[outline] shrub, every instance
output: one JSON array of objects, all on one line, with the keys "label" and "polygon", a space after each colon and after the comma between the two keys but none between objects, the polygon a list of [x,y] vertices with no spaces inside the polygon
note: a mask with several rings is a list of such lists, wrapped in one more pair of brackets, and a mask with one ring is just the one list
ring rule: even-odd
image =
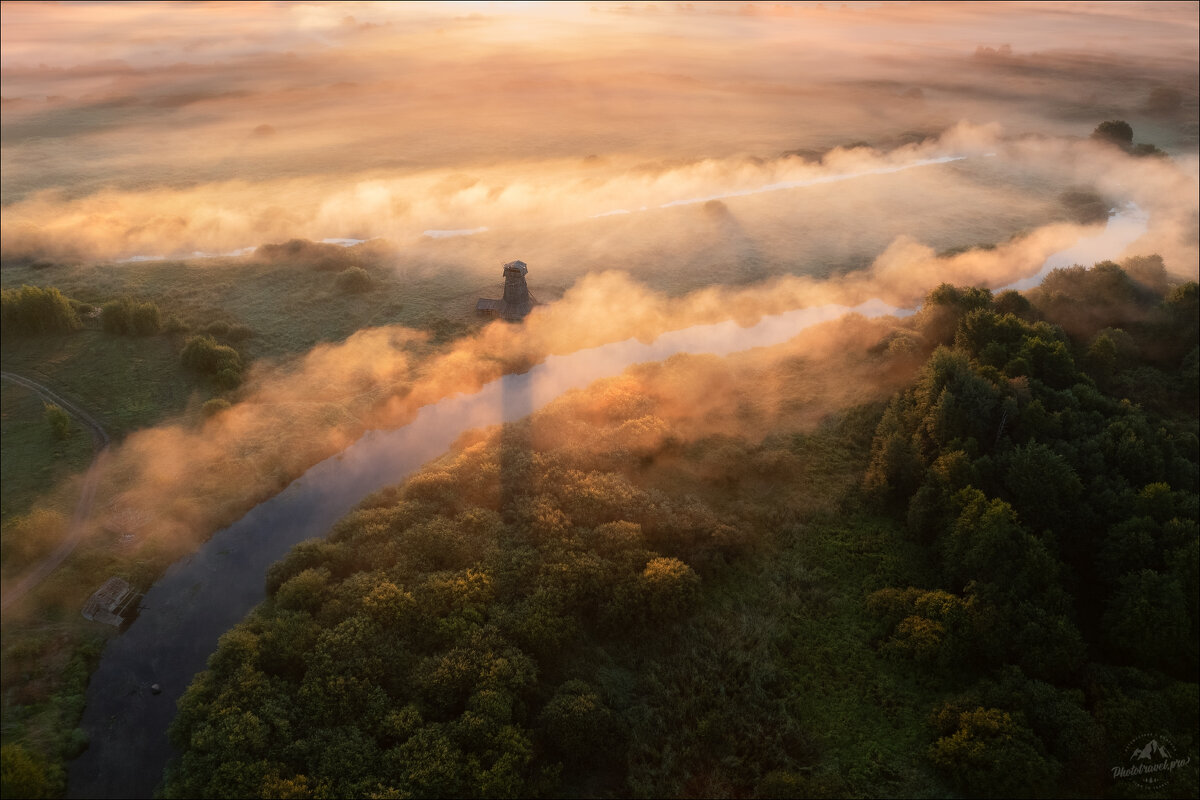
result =
[{"label": "shrub", "polygon": [[355,266],[344,270],[336,276],[335,283],[338,290],[344,293],[352,294],[365,293],[373,287],[374,282],[370,275],[363,268]]},{"label": "shrub", "polygon": [[18,289],[4,289],[0,295],[0,327],[5,335],[31,335],[74,331],[80,327],[80,321],[69,300],[56,288],[50,287],[45,289],[26,285]]},{"label": "shrub", "polygon": [[156,304],[149,301],[140,302],[125,297],[104,304],[101,317],[104,331],[119,335],[142,336],[157,334],[162,328],[161,314]]},{"label": "shrub", "polygon": [[1081,224],[1089,224],[1102,223],[1108,221],[1110,203],[1095,192],[1072,190],[1061,193],[1059,197],[1060,202],[1065,206],[1072,219]]},{"label": "shrub", "polygon": [[231,408],[231,404],[227,400],[220,398],[213,398],[204,403],[201,410],[204,418],[210,418],[219,414]]},{"label": "shrub", "polygon": [[1168,154],[1153,144],[1149,143],[1139,143],[1132,148],[1131,153],[1136,156],[1141,157],[1150,157],[1167,158]]},{"label": "shrub", "polygon": [[1126,149],[1132,145],[1133,137],[1132,127],[1126,122],[1122,120],[1111,120],[1100,123],[1091,134],[1092,139],[1116,145]]},{"label": "shrub", "polygon": [[232,323],[222,320],[216,320],[200,328],[201,332],[228,342],[239,342],[254,336],[254,330],[246,325],[239,323]]},{"label": "shrub", "polygon": [[292,239],[285,243],[265,244],[258,247],[254,253],[254,259],[268,263],[282,263],[294,266],[303,266],[322,271],[332,271],[344,269],[354,257],[347,249],[338,245],[301,239]]},{"label": "shrub", "polygon": [[0,751],[0,790],[4,797],[42,798],[53,796],[55,792],[46,766],[42,760],[31,754],[19,744],[5,744]]},{"label": "shrub", "polygon": [[236,369],[232,367],[227,367],[218,371],[214,377],[214,381],[218,387],[224,390],[230,390],[235,388],[240,385],[242,378],[240,367]]},{"label": "shrub", "polygon": [[44,407],[44,414],[47,422],[55,439],[60,440],[66,439],[71,433],[73,427],[70,417],[65,410],[56,404],[48,403]]},{"label": "shrub", "polygon": [[243,368],[243,363],[237,351],[226,345],[218,344],[210,335],[196,335],[188,339],[181,353],[181,363],[186,367],[214,378],[215,382],[222,388],[231,389],[240,384]]}]

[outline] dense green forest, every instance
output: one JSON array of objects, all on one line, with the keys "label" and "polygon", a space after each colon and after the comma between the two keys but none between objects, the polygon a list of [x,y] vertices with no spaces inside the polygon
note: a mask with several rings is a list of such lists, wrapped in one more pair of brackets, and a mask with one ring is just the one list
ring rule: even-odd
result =
[{"label": "dense green forest", "polygon": [[[460,447],[400,486],[374,495],[323,539],[303,543],[269,572],[267,601],[229,633],[182,700],[171,734],[182,753],[167,772],[166,796],[695,796],[1196,795],[1199,547],[1197,543],[1197,284],[1169,286],[1161,260],[1152,257],[1057,271],[1029,295],[944,285],[930,294],[923,310],[868,351],[881,372],[917,358],[916,379],[890,401],[844,409],[813,428],[788,423],[785,403],[768,436],[738,422],[754,411],[731,403],[726,428],[701,432],[677,423],[666,392],[649,394],[609,381]],[[1153,786],[1112,776],[1142,734],[1154,734],[1189,762]],[[678,378],[690,362],[675,359],[644,370]]]}]

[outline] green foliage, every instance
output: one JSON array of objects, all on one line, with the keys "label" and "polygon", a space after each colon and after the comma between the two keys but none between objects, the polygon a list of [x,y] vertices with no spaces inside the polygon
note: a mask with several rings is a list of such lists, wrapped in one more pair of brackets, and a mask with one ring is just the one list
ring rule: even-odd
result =
[{"label": "green foliage", "polygon": [[25,336],[74,331],[82,325],[69,300],[55,287],[45,289],[26,285],[18,289],[5,289],[0,292],[0,327],[5,335]]},{"label": "green foliage", "polygon": [[1168,574],[1160,574],[1150,569],[1142,569],[1122,576],[1117,582],[1116,590],[1108,601],[1103,626],[1110,645],[1114,651],[1137,664],[1149,667],[1169,668],[1194,659],[1195,647],[1181,647],[1181,643],[1187,641],[1192,627],[1189,621],[1189,604],[1179,580]]},{"label": "green foliage", "polygon": [[69,414],[57,404],[48,403],[44,405],[44,416],[54,438],[58,440],[63,440],[70,436],[73,429],[73,424]]},{"label": "green foliage", "polygon": [[548,746],[561,757],[567,768],[605,761],[613,752],[619,752],[618,744],[620,732],[616,717],[593,687],[581,680],[570,680],[561,685],[539,714],[539,725]]},{"label": "green foliage", "polygon": [[1003,483],[1015,506],[1023,509],[1023,523],[1036,530],[1063,528],[1070,524],[1074,515],[1073,509],[1083,493],[1083,485],[1067,460],[1044,444],[1030,442],[1014,448],[999,459],[1004,468]]},{"label": "green foliage", "polygon": [[1028,728],[1016,722],[1010,714],[999,709],[978,707],[972,710],[961,710],[949,705],[938,711],[936,724],[947,732],[930,747],[929,756],[934,765],[943,770],[959,789],[973,796],[1017,796],[1049,792],[1058,773],[1057,763],[1041,754],[1039,741]]},{"label": "green foliage", "polygon": [[1127,330],[1152,319],[1165,287],[1165,275],[1158,273],[1148,262],[1134,261],[1137,279],[1113,262],[1102,262],[1089,269],[1079,266],[1053,270],[1029,296],[1046,320],[1058,325],[1075,339],[1088,339],[1104,328],[1122,328]]},{"label": "green foliage", "polygon": [[290,266],[302,266],[321,271],[339,271],[346,268],[356,259],[352,249],[329,243],[315,242],[304,239],[293,239],[283,243],[270,243],[259,246],[254,253],[254,259],[270,263],[280,263]]},{"label": "green foliage", "polygon": [[1004,290],[994,298],[993,309],[1000,314],[1012,314],[1023,319],[1028,319],[1033,309],[1032,304],[1024,295],[1014,290]]},{"label": "green foliage", "polygon": [[209,323],[202,328],[201,332],[225,341],[237,343],[253,337],[255,335],[253,329],[246,325],[238,323],[231,323],[222,320],[218,320]]},{"label": "green foliage", "polygon": [[1131,148],[1130,153],[1135,156],[1140,157],[1169,158],[1167,153],[1153,144],[1149,143],[1138,143]]},{"label": "green foliage", "polygon": [[1081,224],[1096,224],[1106,222],[1109,216],[1109,208],[1111,204],[1102,197],[1093,192],[1072,190],[1062,193],[1059,198],[1062,203],[1067,209],[1071,219]]},{"label": "green foliage", "polygon": [[7,798],[46,798],[56,795],[54,786],[48,775],[47,765],[18,744],[5,744],[0,750],[0,794]]},{"label": "green foliage", "polygon": [[136,301],[128,296],[106,303],[102,306],[101,317],[103,327],[106,332],[119,335],[146,336],[157,334],[162,330],[161,314],[157,305],[150,301]]},{"label": "green foliage", "polygon": [[1133,131],[1131,126],[1123,120],[1110,120],[1101,123],[1095,128],[1091,136],[1095,140],[1126,148],[1132,145],[1133,139]]},{"label": "green foliage", "polygon": [[352,266],[338,273],[335,279],[335,285],[338,291],[349,294],[360,294],[370,291],[374,286],[374,281],[368,272],[359,266]]},{"label": "green foliage", "polygon": [[695,602],[698,592],[699,578],[687,564],[675,558],[658,557],[649,560],[640,577],[640,584],[645,594],[645,602],[654,617],[672,618],[685,614]]},{"label": "green foliage", "polygon": [[[1054,271],[1032,295],[1032,308],[1003,314],[965,291],[942,286],[934,294],[940,308],[955,308],[954,347],[935,350],[913,387],[893,400],[878,427],[863,485],[880,507],[906,520],[910,537],[925,546],[937,573],[926,589],[884,589],[869,595],[867,605],[880,621],[879,651],[960,677],[975,676],[978,689],[969,700],[943,708],[930,759],[966,794],[1048,792],[1063,765],[1101,759],[1109,721],[1083,702],[1084,673],[1103,661],[1159,671],[1193,683],[1197,668],[1197,601],[1191,599],[1200,577],[1193,555],[1197,550],[1195,409],[1177,378],[1154,365],[1178,363],[1182,353],[1158,341],[1196,341],[1195,289],[1184,284],[1162,299],[1165,279],[1160,258],[1127,260],[1130,273],[1112,263]],[[1102,390],[1133,391],[1176,419],[1107,395]],[[947,316],[931,315],[920,321],[943,341]],[[1152,722],[1148,710],[1134,712],[1145,726]],[[1089,375],[1075,366],[1077,352]]]},{"label": "green foliage", "polygon": [[202,417],[209,418],[216,416],[232,407],[228,400],[221,398],[212,398],[204,403],[201,409]]},{"label": "green foliage", "polygon": [[888,637],[881,647],[884,652],[948,670],[961,668],[969,657],[970,640],[973,628],[977,623],[974,598],[965,598],[943,591],[927,591],[910,587],[904,591],[889,588],[876,591],[867,597],[867,609],[883,620]]},{"label": "green foliage", "polygon": [[240,384],[242,378],[243,362],[236,350],[226,345],[220,345],[210,335],[198,335],[188,338],[181,353],[181,362],[185,367],[210,376],[218,386],[224,389],[231,389]]}]

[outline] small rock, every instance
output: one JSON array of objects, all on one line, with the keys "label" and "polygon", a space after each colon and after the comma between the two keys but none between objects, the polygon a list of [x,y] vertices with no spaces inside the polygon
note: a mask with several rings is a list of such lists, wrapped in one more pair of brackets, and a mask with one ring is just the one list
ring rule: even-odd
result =
[{"label": "small rock", "polygon": [[153,683],[150,688],[152,694],[157,695],[161,693],[161,686],[157,683]]}]

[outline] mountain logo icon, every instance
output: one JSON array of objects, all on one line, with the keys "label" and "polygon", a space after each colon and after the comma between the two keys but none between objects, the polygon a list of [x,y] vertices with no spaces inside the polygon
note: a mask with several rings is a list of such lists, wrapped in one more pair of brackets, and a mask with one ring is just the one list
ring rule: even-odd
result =
[{"label": "mountain logo icon", "polygon": [[1171,753],[1161,746],[1157,739],[1153,739],[1143,747],[1134,750],[1130,758],[1134,760],[1144,761],[1156,758],[1162,759],[1171,757]]}]

